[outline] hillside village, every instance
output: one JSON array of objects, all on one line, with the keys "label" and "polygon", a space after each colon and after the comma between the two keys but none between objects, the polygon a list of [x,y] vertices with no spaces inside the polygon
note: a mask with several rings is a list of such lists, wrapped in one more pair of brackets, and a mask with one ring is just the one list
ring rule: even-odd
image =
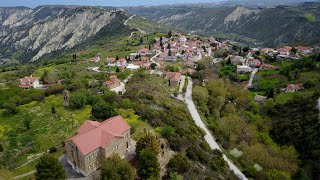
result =
[{"label": "hillside village", "polygon": [[[13,84],[21,89],[20,94],[39,93],[27,99],[19,100],[10,113],[20,115],[19,108],[29,108],[34,111],[33,102],[38,101],[37,108],[50,108],[53,115],[52,120],[60,118],[64,125],[65,131],[72,131],[56,139],[52,137],[49,150],[47,144],[38,151],[38,157],[34,157],[17,167],[16,177],[33,177],[34,170],[29,172],[20,172],[19,167],[29,166],[34,167],[33,162],[39,161],[39,151],[47,151],[54,154],[58,152],[59,159],[67,173],[67,178],[88,177],[97,179],[104,160],[116,153],[136,168],[139,155],[136,147],[144,133],[151,132],[157,141],[161,142],[161,152],[156,153],[157,163],[161,164],[158,176],[167,177],[179,173],[178,177],[187,177],[191,175],[188,170],[192,169],[203,172],[209,177],[218,172],[223,173],[232,179],[246,179],[246,176],[255,177],[267,166],[261,159],[254,159],[255,164],[248,170],[248,162],[241,162],[240,158],[246,149],[239,145],[227,146],[222,134],[217,134],[218,138],[214,137],[215,130],[209,117],[212,109],[204,108],[201,99],[208,99],[209,93],[216,91],[208,87],[211,81],[215,82],[217,78],[226,79],[226,83],[234,94],[250,91],[250,96],[244,95],[249,104],[250,98],[260,105],[264,105],[278,94],[295,92],[312,87],[309,81],[298,77],[298,73],[304,73],[294,69],[287,73],[288,79],[271,87],[264,88],[261,82],[270,77],[281,74],[284,69],[295,63],[306,57],[314,55],[319,63],[319,47],[292,46],[286,46],[274,49],[265,47],[258,48],[236,45],[229,41],[212,37],[206,37],[169,31],[151,39],[148,44],[142,42],[135,52],[128,52],[126,56],[103,57],[98,54],[88,58],[77,58],[77,53],[72,55],[72,61],[67,62],[65,67],[58,64],[55,68],[64,71],[68,68],[78,68],[71,74],[64,72],[52,73],[52,67],[46,67],[40,73],[36,71],[19,80],[15,79]],[[78,79],[75,71],[79,72],[79,77],[83,74],[87,81],[85,84]],[[176,168],[174,163],[189,164],[185,169]],[[245,113],[257,113],[251,116],[261,116],[256,112],[246,107]],[[188,119],[187,130],[183,130],[184,124],[184,119]],[[28,130],[32,120],[23,122]],[[285,168],[286,172],[295,173],[297,167],[292,167],[292,171]],[[282,151],[278,149],[276,157],[280,159]],[[241,88],[235,90],[230,87],[239,88],[231,82],[238,83]],[[2,112],[9,108],[11,104],[6,104]],[[191,160],[201,164],[189,165]],[[188,144],[189,138],[197,145]],[[237,105],[236,101],[229,110],[234,113],[232,107]],[[199,151],[201,155],[193,155],[194,151]],[[226,100],[224,107],[232,103]],[[245,106],[243,101],[239,100],[239,104]],[[23,147],[33,147],[25,143]],[[178,117],[177,123],[171,121]],[[172,114],[170,118],[166,118],[167,114]],[[72,127],[68,124],[72,118]],[[204,133],[208,139],[202,139]],[[195,90],[206,90],[200,93]],[[221,88],[217,81],[217,89]],[[62,114],[55,114],[58,110]],[[164,114],[156,113],[158,110]],[[208,100],[205,105],[210,105]],[[24,152],[27,154],[33,150]]]}]

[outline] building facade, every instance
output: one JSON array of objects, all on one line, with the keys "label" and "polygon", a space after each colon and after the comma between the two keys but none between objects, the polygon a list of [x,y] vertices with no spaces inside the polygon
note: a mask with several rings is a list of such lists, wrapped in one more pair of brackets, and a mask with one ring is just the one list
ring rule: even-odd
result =
[{"label": "building facade", "polygon": [[101,123],[94,121],[86,121],[78,130],[76,135],[69,139],[65,142],[67,161],[73,168],[76,172],[81,173],[86,176],[97,170],[102,164],[103,160],[113,154],[117,154],[123,158],[129,153],[130,148],[130,126],[126,122],[121,116],[117,116],[108,119]]}]

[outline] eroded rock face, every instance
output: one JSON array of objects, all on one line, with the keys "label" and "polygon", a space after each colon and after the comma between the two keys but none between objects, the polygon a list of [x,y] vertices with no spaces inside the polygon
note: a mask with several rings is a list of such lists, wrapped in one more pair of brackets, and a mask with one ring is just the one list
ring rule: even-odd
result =
[{"label": "eroded rock face", "polygon": [[28,61],[35,61],[45,55],[58,50],[66,50],[72,48],[98,33],[102,28],[109,24],[112,19],[116,18],[120,14],[124,14],[124,12],[120,10],[103,8],[79,7],[68,7],[46,6],[31,9],[22,7],[16,8],[0,8],[0,52],[3,57],[9,57],[17,51],[21,51],[32,54]]}]

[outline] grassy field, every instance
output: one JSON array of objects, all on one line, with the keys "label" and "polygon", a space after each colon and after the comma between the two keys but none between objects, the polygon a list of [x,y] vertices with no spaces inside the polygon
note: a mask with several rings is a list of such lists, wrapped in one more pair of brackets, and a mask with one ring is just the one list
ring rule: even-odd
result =
[{"label": "grassy field", "polygon": [[311,13],[306,13],[303,15],[308,21],[312,22],[316,22],[316,20],[317,20],[315,15]]},{"label": "grassy field", "polygon": [[[34,102],[18,107],[19,112],[15,115],[7,116],[2,114],[0,118],[0,122],[5,130],[0,132],[0,137],[5,141],[4,145],[5,153],[10,153],[7,160],[14,166],[18,166],[28,161],[33,156],[39,153],[45,152],[52,147],[57,147],[69,137],[75,134],[76,130],[85,120],[90,119],[91,107],[87,106],[82,109],[75,110],[66,108],[63,107],[63,97],[59,95],[60,96],[52,96],[45,98],[44,102]],[[30,129],[27,129],[24,122],[27,117],[31,118]],[[51,114],[51,108],[53,104],[56,109],[56,114]],[[27,147],[33,147],[28,151],[26,151]],[[27,152],[18,155],[23,150]],[[74,125],[72,128],[72,116]]]}]

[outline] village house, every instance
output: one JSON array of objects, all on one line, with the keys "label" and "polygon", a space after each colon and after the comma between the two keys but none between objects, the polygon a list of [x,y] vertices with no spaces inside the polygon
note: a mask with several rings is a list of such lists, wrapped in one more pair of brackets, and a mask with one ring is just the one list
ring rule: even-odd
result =
[{"label": "village house", "polygon": [[166,72],[165,75],[165,79],[168,79],[169,81],[169,85],[172,86],[178,86],[180,82],[181,74],[182,73],[176,72]]},{"label": "village house", "polygon": [[31,87],[36,89],[36,88],[40,87],[39,77],[38,79],[38,77],[32,77],[32,75],[29,77],[27,77],[20,79],[20,83],[19,87],[23,88],[24,89],[30,89]]},{"label": "village house", "polygon": [[300,53],[304,54],[308,54],[312,52],[312,49],[308,47],[300,46],[295,47],[295,49]]},{"label": "village house", "polygon": [[277,50],[279,55],[282,56],[289,56],[290,55],[290,51],[292,48],[293,47],[289,47],[285,46],[287,47],[280,48]]},{"label": "village house", "polygon": [[76,172],[81,173],[86,176],[97,170],[102,164],[103,160],[107,158],[113,154],[117,154],[123,158],[130,152],[130,139],[131,141],[130,132],[131,128],[121,116],[115,116],[104,121],[100,123],[96,121],[92,121],[88,120],[83,123],[77,131],[77,134],[69,139],[65,141],[66,155],[68,162]]},{"label": "village house", "polygon": [[110,79],[102,84],[102,85],[108,87],[110,90],[120,86],[121,84],[120,80],[118,79],[116,75],[110,75],[109,78]]},{"label": "village house", "polygon": [[237,74],[249,73],[253,71],[253,70],[250,66],[244,65],[237,65]]},{"label": "village house", "polygon": [[96,63],[100,61],[100,57],[99,56],[95,56],[94,58],[89,61],[94,62]]},{"label": "village house", "polygon": [[251,59],[251,61],[250,59],[248,63],[250,67],[255,68],[260,68],[262,63],[261,62],[260,60],[256,59]]},{"label": "village house", "polygon": [[303,84],[301,83],[297,84],[289,84],[285,89],[284,87],[283,91],[288,92],[295,92],[302,89],[303,88]]}]

